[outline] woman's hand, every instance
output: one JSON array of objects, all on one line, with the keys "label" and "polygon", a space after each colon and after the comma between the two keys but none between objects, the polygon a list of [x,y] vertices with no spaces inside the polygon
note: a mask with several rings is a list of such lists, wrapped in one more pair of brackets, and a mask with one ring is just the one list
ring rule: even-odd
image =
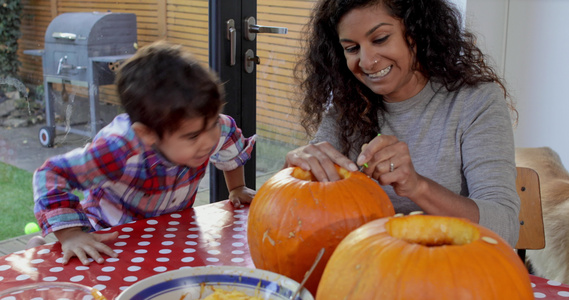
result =
[{"label": "woman's hand", "polygon": [[307,145],[293,150],[287,153],[284,167],[288,167],[297,166],[307,171],[311,171],[318,181],[322,182],[339,180],[340,176],[334,166],[336,164],[350,171],[355,171],[358,169],[356,165],[327,142],[322,142],[320,143]]},{"label": "woman's hand", "polygon": [[256,193],[256,191],[245,186],[242,186],[235,188],[229,192],[229,199],[235,208],[238,208],[243,207],[243,203],[251,203]]},{"label": "woman's hand", "polygon": [[90,262],[88,258],[89,256],[98,263],[101,264],[105,261],[101,254],[102,253],[114,258],[119,255],[103,242],[116,239],[119,233],[117,232],[102,234],[89,233],[82,231],[81,227],[72,227],[53,232],[54,234],[61,243],[62,244],[63,258],[63,265],[67,264],[71,258],[75,256],[79,258],[83,265],[88,265]]},{"label": "woman's hand", "polygon": [[382,185],[392,185],[395,191],[398,195],[412,199],[419,191],[422,178],[415,170],[411,158],[407,144],[398,140],[395,136],[385,135],[381,135],[376,137],[367,144],[362,147],[362,151],[357,160],[357,165],[363,165],[367,163],[368,168],[363,168],[362,172],[375,179]]}]

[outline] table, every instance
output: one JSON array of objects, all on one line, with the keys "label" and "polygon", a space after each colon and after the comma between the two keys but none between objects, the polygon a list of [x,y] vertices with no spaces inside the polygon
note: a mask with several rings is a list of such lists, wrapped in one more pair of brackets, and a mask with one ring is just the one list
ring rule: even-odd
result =
[{"label": "table", "polygon": [[[186,267],[230,265],[255,268],[248,250],[246,233],[248,206],[236,210],[227,200],[161,216],[129,223],[106,230],[107,232],[120,231],[119,238],[110,246],[119,254],[118,258],[106,258],[106,262],[101,265],[94,262],[85,267],[76,259],[72,259],[66,267],[61,264],[61,248],[59,243],[53,243],[0,257],[0,290],[42,281],[59,281],[77,283],[96,288],[110,300],[119,295],[124,289],[138,281],[157,274]],[[531,279],[536,299],[569,299],[569,286],[531,275]]]}]

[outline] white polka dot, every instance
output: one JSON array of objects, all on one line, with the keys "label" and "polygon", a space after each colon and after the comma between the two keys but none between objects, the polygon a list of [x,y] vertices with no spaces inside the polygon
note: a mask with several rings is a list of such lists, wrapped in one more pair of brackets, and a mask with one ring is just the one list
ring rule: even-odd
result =
[{"label": "white polka dot", "polygon": [[78,266],[75,268],[78,272],[79,271],[89,270],[89,267],[87,266]]},{"label": "white polka dot", "polygon": [[0,267],[0,271],[5,271],[11,269],[11,266],[9,265],[1,265]]},{"label": "white polka dot", "polygon": [[171,259],[163,257],[162,257],[158,258],[157,257],[156,261],[161,262],[167,262]]},{"label": "white polka dot", "polygon": [[535,288],[536,286],[536,284],[532,282],[531,284],[532,288]]},{"label": "white polka dot", "polygon": [[547,281],[547,284],[553,286],[560,286],[561,284],[560,282],[552,280]]},{"label": "white polka dot", "polygon": [[108,281],[112,278],[109,276],[98,276],[95,278],[99,281]]},{"label": "white polka dot", "polygon": [[141,246],[146,246],[150,244],[150,242],[139,242],[138,245]]},{"label": "white polka dot", "polygon": [[134,258],[130,261],[134,263],[139,263],[144,261],[144,258],[142,257],[137,257],[135,258]]},{"label": "white polka dot", "polygon": [[197,238],[200,236],[196,234],[190,234],[185,237],[192,239],[190,238]]},{"label": "white polka dot", "polygon": [[147,250],[143,249],[138,249],[134,251],[135,253],[140,254],[144,254],[148,252]]},{"label": "white polka dot", "polygon": [[135,276],[128,276],[123,279],[123,280],[127,282],[134,282],[138,280],[139,279]]},{"label": "white polka dot", "polygon": [[220,251],[218,250],[209,250],[206,252],[212,255],[216,255],[220,254]]},{"label": "white polka dot", "polygon": [[217,262],[220,260],[217,258],[210,257],[205,259],[208,261],[211,262]]},{"label": "white polka dot", "polygon": [[231,261],[236,263],[240,263],[244,261],[244,259],[242,258],[232,258]]},{"label": "white polka dot", "polygon": [[243,214],[235,214],[234,217],[235,219],[246,218],[247,216]]},{"label": "white polka dot", "polygon": [[18,281],[26,280],[30,278],[30,276],[26,274],[23,274],[16,277],[17,282]]},{"label": "white polka dot", "polygon": [[232,254],[239,255],[244,254],[244,251],[240,250],[235,250],[231,252]]},{"label": "white polka dot", "polygon": [[173,226],[179,225],[181,223],[177,221],[171,221],[167,223],[170,225]]},{"label": "white polka dot", "polygon": [[121,230],[121,231],[126,232],[132,232],[134,229],[131,227],[123,227]]},{"label": "white polka dot", "polygon": [[115,267],[103,267],[101,270],[104,272],[111,272],[115,271]]},{"label": "white polka dot", "polygon": [[200,229],[196,227],[192,227],[187,230],[191,231],[199,231]]},{"label": "white polka dot", "polygon": [[192,253],[196,252],[196,250],[191,248],[187,248],[182,251],[185,253]]},{"label": "white polka dot", "polygon": [[63,263],[63,258],[61,257],[59,258],[57,258],[56,261],[58,263]]},{"label": "white polka dot", "polygon": [[177,228],[171,227],[173,228],[167,228],[166,231],[170,232],[174,232],[178,230],[178,228]]},{"label": "white polka dot", "polygon": [[146,223],[150,225],[156,225],[158,222],[155,220],[147,220],[147,222]]},{"label": "white polka dot", "polygon": [[233,238],[237,239],[241,239],[245,238],[245,236],[240,234],[236,234],[232,236]]},{"label": "white polka dot", "polygon": [[96,289],[99,291],[104,291],[106,288],[106,286],[102,284],[98,284],[92,287]]},{"label": "white polka dot", "polygon": [[37,250],[37,254],[41,255],[42,254],[46,254],[52,252],[48,249],[42,249],[38,251]]},{"label": "white polka dot", "polygon": [[172,250],[170,249],[162,249],[158,252],[161,254],[168,254],[172,252]]},{"label": "white polka dot", "polygon": [[32,264],[38,264],[44,262],[44,260],[42,259],[34,259],[29,262]]},{"label": "white polka dot", "polygon": [[113,249],[114,252],[118,254],[122,253],[124,251],[121,249]]},{"label": "white polka dot", "polygon": [[562,297],[566,297],[569,298],[569,291],[559,291],[557,294]]},{"label": "white polka dot", "polygon": [[218,234],[211,234],[211,237],[215,239],[220,239],[222,236]]},{"label": "white polka dot", "polygon": [[184,262],[190,262],[194,261],[194,258],[192,257],[184,257],[186,258],[182,258],[181,261]]},{"label": "white polka dot", "polygon": [[233,224],[240,225],[247,223],[244,221],[234,221]]},{"label": "white polka dot", "polygon": [[235,227],[237,228],[233,228],[233,231],[241,232],[242,231],[247,230],[243,227]]},{"label": "white polka dot", "polygon": [[121,247],[126,245],[128,243],[124,242],[116,242],[114,245],[114,246]]},{"label": "white polka dot", "polygon": [[188,245],[194,246],[197,245],[197,242],[191,241],[186,241],[185,244]]},{"label": "white polka dot", "polygon": [[[109,227],[107,228],[100,229],[100,231],[108,231],[112,228]],[[130,221],[132,222],[128,222],[130,223],[134,223],[134,221]]]},{"label": "white polka dot", "polygon": [[144,234],[146,235],[142,235],[141,238],[151,238],[154,236],[151,234]]},{"label": "white polka dot", "polygon": [[181,215],[176,213],[174,213],[170,215],[172,218],[181,218]]},{"label": "white polka dot", "polygon": [[534,292],[534,297],[537,299],[542,298],[546,298],[546,295],[542,293],[538,292]]},{"label": "white polka dot", "polygon": [[139,266],[129,266],[127,269],[128,271],[135,272],[140,270],[142,268]]},{"label": "white polka dot", "polygon": [[173,238],[177,236],[174,234],[165,234],[164,237],[167,238]]},{"label": "white polka dot", "polygon": [[123,235],[119,235],[118,238],[119,239],[126,239],[130,238],[130,235],[125,235],[127,234]]},{"label": "white polka dot", "polygon": [[208,243],[211,245],[209,246],[216,247],[222,245],[220,244],[222,243],[218,242],[214,241],[216,242],[212,242]]},{"label": "white polka dot", "polygon": [[70,278],[70,281],[74,282],[78,282],[83,280],[85,277],[82,275],[76,275],[78,276],[74,276]]},{"label": "white polka dot", "polygon": [[109,262],[116,262],[120,260],[117,258],[107,258],[106,261]]},{"label": "white polka dot", "polygon": [[167,268],[162,266],[161,267],[157,267],[153,269],[155,272],[162,272],[167,271]]},{"label": "white polka dot", "polygon": [[156,231],[156,228],[154,228],[148,227],[150,228],[145,228],[144,231],[148,232],[152,232]]},{"label": "white polka dot", "polygon": [[165,246],[169,246],[175,243],[172,241],[163,241],[165,242],[160,243]]},{"label": "white polka dot", "polygon": [[48,270],[51,272],[54,273],[63,271],[63,267],[54,267]]},{"label": "white polka dot", "polygon": [[234,242],[236,243],[232,243],[232,246],[236,247],[240,247],[244,246],[244,243],[240,242]]},{"label": "white polka dot", "polygon": [[244,213],[245,211],[246,210],[238,209],[233,211],[236,213]]},{"label": "white polka dot", "polygon": [[190,223],[190,224],[195,225],[199,224],[198,223],[197,221],[193,221],[191,222]]},{"label": "white polka dot", "polygon": [[57,277],[53,276],[47,276],[49,277],[45,277],[41,280],[49,282],[57,281],[58,279]]}]

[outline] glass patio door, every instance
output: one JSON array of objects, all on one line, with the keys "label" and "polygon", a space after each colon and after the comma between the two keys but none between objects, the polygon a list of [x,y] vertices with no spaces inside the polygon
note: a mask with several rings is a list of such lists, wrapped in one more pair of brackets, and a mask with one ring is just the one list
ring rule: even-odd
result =
[{"label": "glass patio door", "polygon": [[[298,90],[293,79],[293,67],[298,58],[300,34],[314,1],[250,0],[210,0],[209,14],[210,38],[209,43],[210,65],[220,76],[225,88],[227,104],[223,112],[234,117],[246,137],[257,133],[257,141],[254,152],[254,158],[246,164],[245,173],[247,186],[256,189],[283,166],[285,154],[290,150],[307,142],[297,118],[298,96],[294,93]],[[222,172],[213,169],[210,173],[210,201],[226,199],[228,195]]]}]

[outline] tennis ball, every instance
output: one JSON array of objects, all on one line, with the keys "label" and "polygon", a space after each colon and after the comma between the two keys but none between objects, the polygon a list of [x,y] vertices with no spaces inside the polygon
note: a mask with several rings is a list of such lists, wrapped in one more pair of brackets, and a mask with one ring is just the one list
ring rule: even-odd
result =
[{"label": "tennis ball", "polygon": [[34,233],[40,231],[40,229],[37,223],[31,222],[30,222],[26,224],[24,230],[25,234],[29,234]]}]

